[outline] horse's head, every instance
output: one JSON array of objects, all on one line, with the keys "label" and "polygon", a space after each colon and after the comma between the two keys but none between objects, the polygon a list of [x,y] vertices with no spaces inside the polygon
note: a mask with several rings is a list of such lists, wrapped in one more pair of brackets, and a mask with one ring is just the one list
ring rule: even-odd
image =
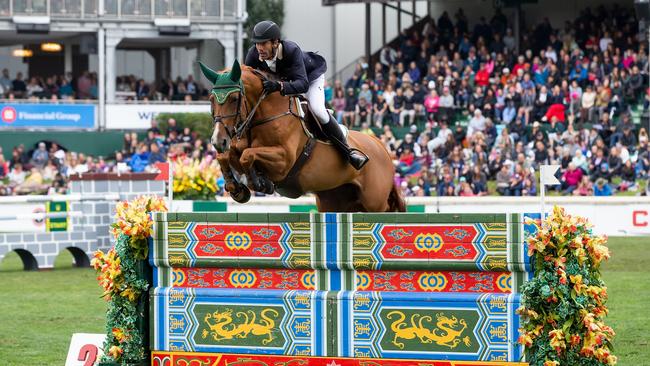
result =
[{"label": "horse's head", "polygon": [[248,111],[242,71],[239,62],[235,60],[231,69],[217,72],[207,67],[203,63],[199,62],[202,72],[207,79],[213,84],[210,95],[211,109],[214,122],[214,129],[211,141],[219,153],[223,153],[229,149],[231,140],[236,134],[238,126],[247,117]]}]

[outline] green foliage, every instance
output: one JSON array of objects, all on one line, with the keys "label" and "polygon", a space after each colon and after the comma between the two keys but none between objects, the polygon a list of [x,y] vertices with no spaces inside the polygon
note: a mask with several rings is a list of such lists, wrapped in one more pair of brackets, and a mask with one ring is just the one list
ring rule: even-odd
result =
[{"label": "green foliage", "polygon": [[[118,360],[121,364],[140,363],[146,356],[143,337],[145,332],[142,326],[141,315],[137,308],[142,305],[148,295],[147,290],[149,285],[143,273],[147,262],[136,259],[136,253],[132,248],[130,237],[123,234],[117,240],[115,249],[121,261],[121,270],[125,277],[125,282],[141,295],[134,303],[124,296],[113,296],[109,302],[106,318],[106,332],[107,336],[104,345],[104,355],[101,362],[113,362],[114,360],[109,354],[111,347],[116,346],[121,347],[123,353]],[[124,335],[124,340],[120,341],[113,331],[117,329],[121,330]]]},{"label": "green foliage", "polygon": [[156,116],[156,120],[161,131],[166,133],[168,126],[168,119],[171,118],[175,119],[177,123],[177,127],[181,130],[186,127],[189,127],[191,131],[196,131],[201,139],[208,139],[212,136],[213,126],[212,119],[209,113],[163,113]]},{"label": "green foliage", "polygon": [[245,48],[247,49],[252,46],[249,40],[251,36],[252,30],[255,24],[264,20],[272,20],[281,28],[283,23],[284,15],[284,0],[246,0],[246,7],[248,14],[248,18],[244,26],[245,30],[248,35],[248,39],[246,39]]}]

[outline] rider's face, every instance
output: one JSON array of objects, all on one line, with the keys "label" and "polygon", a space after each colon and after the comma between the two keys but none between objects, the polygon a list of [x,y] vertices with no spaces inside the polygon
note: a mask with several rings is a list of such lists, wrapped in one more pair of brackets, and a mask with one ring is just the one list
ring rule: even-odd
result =
[{"label": "rider's face", "polygon": [[273,58],[275,54],[275,50],[277,47],[277,41],[273,41],[269,40],[264,42],[256,43],[255,45],[259,55],[262,60],[269,60]]}]

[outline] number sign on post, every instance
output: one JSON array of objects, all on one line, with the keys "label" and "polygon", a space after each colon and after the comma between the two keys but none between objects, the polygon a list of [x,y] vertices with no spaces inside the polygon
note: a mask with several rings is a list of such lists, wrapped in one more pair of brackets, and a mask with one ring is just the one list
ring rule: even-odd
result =
[{"label": "number sign on post", "polygon": [[105,337],[105,334],[95,334],[75,333],[72,337],[66,361],[65,366],[94,366],[103,353],[102,348]]}]

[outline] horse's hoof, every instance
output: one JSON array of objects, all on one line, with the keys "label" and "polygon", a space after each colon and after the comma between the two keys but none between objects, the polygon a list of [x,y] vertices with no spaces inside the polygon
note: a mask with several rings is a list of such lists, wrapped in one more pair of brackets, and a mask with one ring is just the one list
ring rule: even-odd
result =
[{"label": "horse's hoof", "polygon": [[231,194],[231,198],[232,196],[233,200],[241,204],[246,203],[250,200],[251,196],[251,193],[247,186],[241,185],[240,185],[236,191],[232,193]]},{"label": "horse's hoof", "polygon": [[264,190],[263,191],[264,193],[269,195],[273,194],[275,190],[274,183],[268,179],[264,179],[262,183],[263,185]]},{"label": "horse's hoof", "polygon": [[275,190],[274,183],[269,179],[264,177],[260,174],[255,174],[253,181],[253,189],[254,191],[266,194],[273,194]]},{"label": "horse's hoof", "polygon": [[224,187],[227,192],[233,192],[237,190],[237,185],[234,183],[226,183],[225,187]]}]

